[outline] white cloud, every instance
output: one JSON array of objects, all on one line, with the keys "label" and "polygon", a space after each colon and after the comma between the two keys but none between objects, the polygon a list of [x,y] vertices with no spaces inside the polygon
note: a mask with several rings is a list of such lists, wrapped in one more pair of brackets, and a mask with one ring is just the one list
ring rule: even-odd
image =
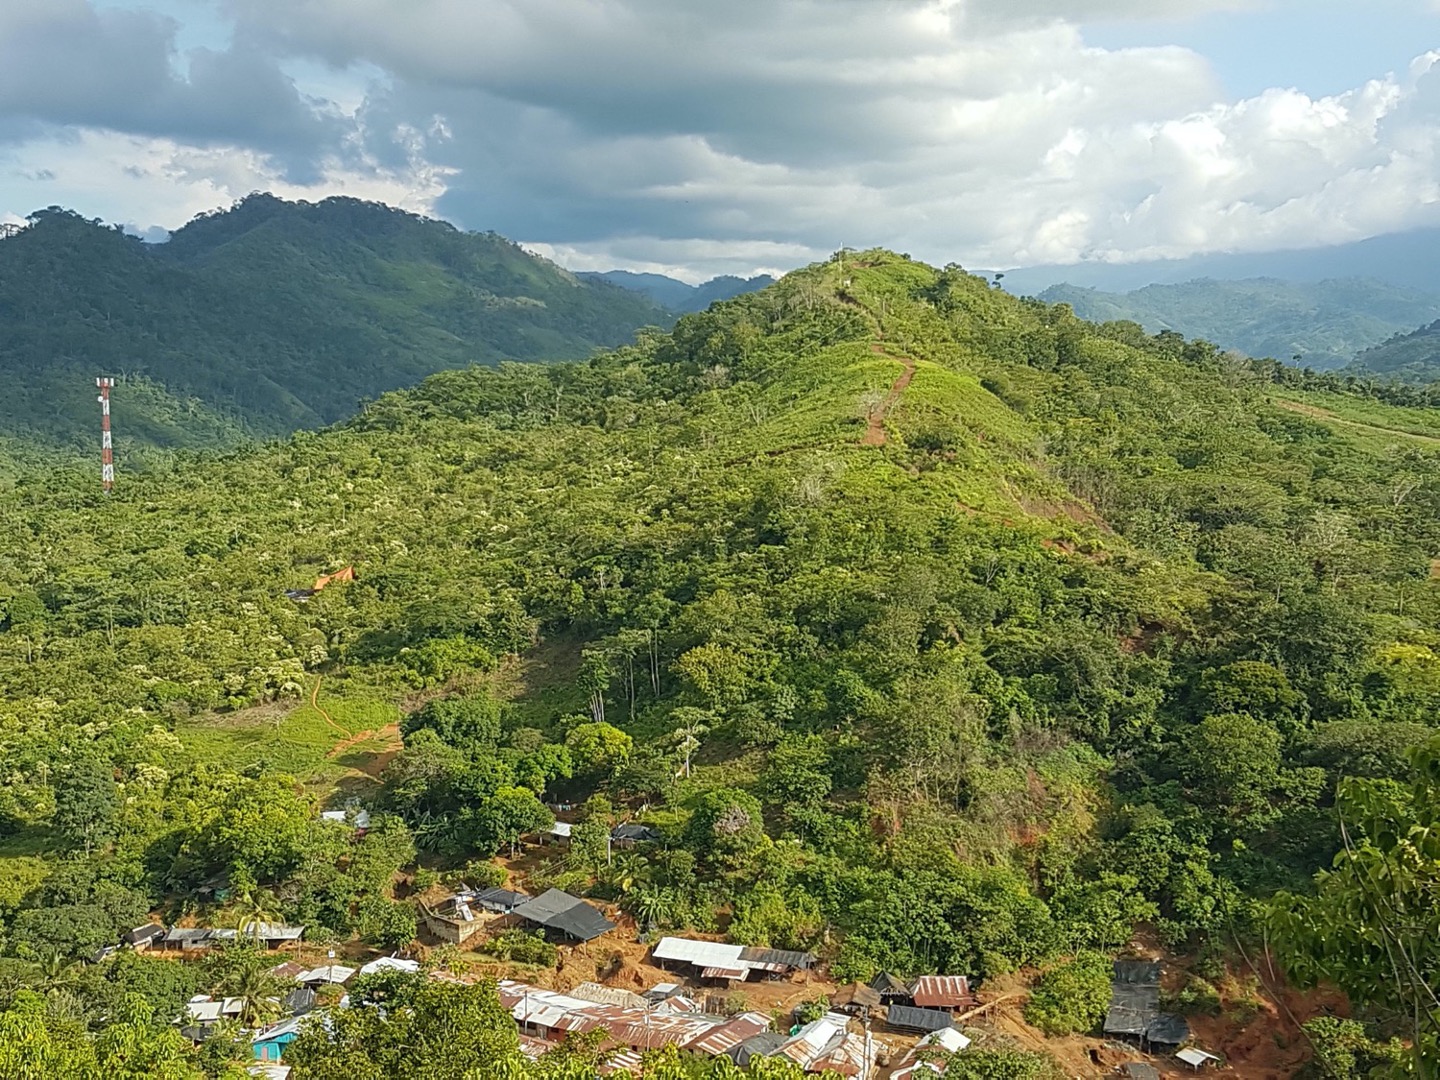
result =
[{"label": "white cloud", "polygon": [[[1250,0],[710,0],[227,0],[237,33],[213,79],[171,80],[161,102],[186,101],[161,115],[196,117],[193,130],[156,129],[155,113],[106,121],[84,102],[66,105],[92,130],[79,145],[30,133],[21,161],[81,178],[86,154],[108,146],[107,177],[127,155],[141,160],[141,176],[118,187],[173,226],[181,213],[262,187],[314,195],[340,185],[506,233],[576,267],[619,265],[699,274],[772,270],[848,245],[885,244],[931,260],[995,266],[1092,258],[1120,260],[1330,243],[1440,220],[1440,75],[1430,54],[1408,71],[1324,99],[1280,89],[1228,102],[1205,58],[1183,48],[1101,49],[1089,45],[1080,26],[1094,19],[1163,18],[1256,7]],[[250,71],[282,109],[283,125],[243,124],[215,104]],[[310,156],[315,175],[286,174],[287,162]],[[119,144],[96,127],[150,137]],[[84,0],[58,0],[80,22]],[[96,181],[95,198],[123,198]],[[296,70],[310,73],[302,89],[288,79]]]}]

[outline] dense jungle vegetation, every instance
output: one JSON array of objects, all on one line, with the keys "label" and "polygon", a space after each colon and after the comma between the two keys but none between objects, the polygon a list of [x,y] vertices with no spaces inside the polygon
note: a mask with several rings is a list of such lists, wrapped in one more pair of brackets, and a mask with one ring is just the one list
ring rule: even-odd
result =
[{"label": "dense jungle vegetation", "polygon": [[158,455],[154,448],[231,447],[246,437],[276,436],[349,418],[364,401],[443,369],[514,359],[582,359],[598,347],[627,342],[639,326],[669,322],[670,316],[634,292],[576,277],[493,234],[474,234],[378,204],[337,197],[313,205],[256,193],[226,210],[200,215],[162,244],[150,244],[56,206],[31,215],[29,227],[0,245],[0,437],[90,449],[96,440],[95,376],[117,375],[116,451],[136,466]]},{"label": "dense jungle vegetation", "polygon": [[[89,470],[30,470],[0,481],[0,814],[1,1026],[13,1044],[67,1052],[89,1025],[152,1041],[187,994],[239,976],[125,954],[75,975],[67,966],[154,911],[303,921],[313,938],[401,945],[415,934],[414,910],[391,891],[401,868],[488,876],[483,862],[550,818],[543,801],[585,802],[570,854],[544,870],[544,882],[618,903],[648,929],[722,931],[740,942],[817,950],[838,980],[938,972],[987,978],[1025,968],[1084,972],[1146,927],[1171,948],[1214,958],[1273,933],[1301,979],[1342,978],[1379,1049],[1392,1030],[1431,1046],[1412,996],[1352,976],[1384,943],[1354,940],[1366,877],[1313,881],[1349,840],[1353,858],[1400,859],[1418,898],[1439,875],[1429,847],[1394,853],[1437,804],[1408,748],[1430,741],[1440,693],[1440,602],[1431,562],[1440,552],[1440,437],[1368,398],[1364,424],[1334,421],[1351,399],[1335,392],[1325,408],[1213,346],[1126,323],[1086,324],[1066,306],[1013,298],[976,277],[871,251],[847,254],[582,362],[448,371],[378,400],[341,426],[217,458],[175,455],[102,496]],[[362,841],[314,814],[317,799],[344,805],[326,754],[340,729],[359,737],[398,721],[405,745],[364,795],[379,819]],[[297,1056],[297,1076],[371,1076],[356,1063],[424,1038],[371,1019]],[[609,821],[641,813],[666,843],[605,859]],[[1405,987],[1433,986],[1435,935],[1407,954]],[[296,604],[284,592],[347,564],[358,576]],[[510,1026],[477,1020],[473,1067],[491,1061]],[[222,874],[236,897],[219,912],[196,892]],[[483,987],[443,1008],[493,1015]],[[178,1051],[176,1075],[222,1070]]]}]

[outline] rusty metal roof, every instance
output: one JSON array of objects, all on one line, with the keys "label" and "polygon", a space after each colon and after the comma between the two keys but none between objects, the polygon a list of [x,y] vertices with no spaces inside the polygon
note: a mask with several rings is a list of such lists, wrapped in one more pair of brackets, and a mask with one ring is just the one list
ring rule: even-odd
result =
[{"label": "rusty metal roof", "polygon": [[973,1001],[967,977],[961,976],[936,976],[917,977],[912,988],[911,996],[917,1006],[924,1007],[953,1007],[965,1005]]}]

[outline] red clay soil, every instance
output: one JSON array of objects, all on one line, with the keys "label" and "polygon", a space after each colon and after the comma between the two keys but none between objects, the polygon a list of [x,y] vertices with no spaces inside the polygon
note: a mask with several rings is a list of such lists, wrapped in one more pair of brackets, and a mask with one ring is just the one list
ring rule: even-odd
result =
[{"label": "red clay soil", "polygon": [[884,420],[913,379],[916,371],[915,361],[910,356],[893,354],[883,344],[876,342],[871,344],[871,350],[874,354],[886,357],[901,363],[904,369],[893,385],[880,407],[872,412],[864,435],[861,440],[861,445],[877,447],[886,445],[888,439],[884,426]]}]

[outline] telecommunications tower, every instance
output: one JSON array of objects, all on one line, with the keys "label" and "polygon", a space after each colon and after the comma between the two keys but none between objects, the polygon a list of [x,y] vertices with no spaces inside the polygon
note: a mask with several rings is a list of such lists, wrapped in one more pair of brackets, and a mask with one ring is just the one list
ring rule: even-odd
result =
[{"label": "telecommunications tower", "polygon": [[98,400],[101,406],[102,420],[102,448],[101,452],[102,470],[102,489],[107,494],[111,493],[114,483],[114,471],[110,413],[110,391],[115,382],[114,377],[98,377],[95,382],[100,391]]}]

